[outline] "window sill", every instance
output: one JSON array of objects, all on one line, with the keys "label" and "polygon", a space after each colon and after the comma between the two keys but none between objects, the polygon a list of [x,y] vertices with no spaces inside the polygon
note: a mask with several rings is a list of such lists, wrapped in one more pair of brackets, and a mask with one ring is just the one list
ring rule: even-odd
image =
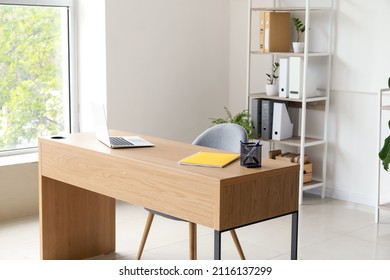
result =
[{"label": "window sill", "polygon": [[30,163],[34,163],[38,162],[38,152],[34,152],[30,153],[16,155],[12,155],[8,156],[0,157],[0,167],[3,166],[7,166],[21,164]]}]

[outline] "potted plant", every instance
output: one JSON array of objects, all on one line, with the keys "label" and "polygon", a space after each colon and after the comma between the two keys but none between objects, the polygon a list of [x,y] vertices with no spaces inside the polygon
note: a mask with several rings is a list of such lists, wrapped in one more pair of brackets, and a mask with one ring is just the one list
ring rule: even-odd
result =
[{"label": "potted plant", "polygon": [[278,95],[278,85],[277,81],[278,77],[276,73],[280,65],[278,62],[276,62],[272,64],[272,72],[270,73],[266,73],[267,79],[266,90],[266,94],[271,96]]},{"label": "potted plant", "polygon": [[[383,147],[379,153],[379,157],[382,161],[383,168],[387,171],[389,170],[390,158],[390,134],[384,141]],[[388,86],[390,89],[390,77],[388,80]],[[390,120],[388,123],[388,124],[390,130]]]},{"label": "potted plant", "polygon": [[249,110],[244,110],[234,115],[226,108],[228,107],[224,107],[225,111],[227,115],[227,118],[211,118],[213,124],[230,123],[234,123],[242,126],[246,131],[248,135],[248,138],[253,138],[252,131],[251,127],[252,128],[250,119],[251,117],[248,111]]},{"label": "potted plant", "polygon": [[301,42],[301,39],[302,35],[305,31],[305,26],[299,18],[292,18],[295,29],[297,33],[296,41],[293,42],[293,49],[295,53],[302,53],[304,50],[304,42]]}]

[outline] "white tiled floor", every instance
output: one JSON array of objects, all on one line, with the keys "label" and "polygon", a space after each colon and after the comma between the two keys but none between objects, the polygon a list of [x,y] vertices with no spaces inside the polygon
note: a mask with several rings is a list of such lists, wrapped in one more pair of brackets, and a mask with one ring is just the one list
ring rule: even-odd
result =
[{"label": "white tiled floor", "polygon": [[[329,260],[340,259],[355,260],[390,259],[390,213],[381,212],[381,221],[378,225],[374,221],[374,208],[328,198],[323,200],[316,196],[306,196],[300,208],[299,221],[299,241],[298,258],[308,260],[312,259]],[[247,259],[289,259],[290,249],[291,215],[239,229],[237,233],[239,237]],[[39,259],[39,225],[38,216],[4,221],[0,221],[0,260]],[[188,259],[188,224],[169,220],[156,216],[143,255],[143,260],[158,259]],[[117,205],[116,253],[100,256],[93,259],[135,259],[136,254],[146,219],[147,214],[145,210],[119,201]],[[198,259],[213,259],[213,230],[198,225]],[[222,259],[239,259],[230,235],[227,231],[223,234],[222,245]]]}]

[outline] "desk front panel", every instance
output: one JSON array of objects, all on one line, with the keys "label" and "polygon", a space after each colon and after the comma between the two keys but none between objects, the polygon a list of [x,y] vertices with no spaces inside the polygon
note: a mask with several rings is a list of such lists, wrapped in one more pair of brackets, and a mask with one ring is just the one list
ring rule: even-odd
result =
[{"label": "desk front panel", "polygon": [[98,255],[110,253],[115,251],[115,199],[93,192],[89,191],[46,177],[42,176],[40,188],[40,207],[41,259],[83,259]]},{"label": "desk front panel", "polygon": [[220,190],[220,208],[218,225],[221,230],[233,228],[269,219],[298,211],[299,185],[299,170],[295,167],[280,169],[270,172],[262,173],[257,176],[248,176],[245,181],[241,180],[225,180],[222,184]]}]

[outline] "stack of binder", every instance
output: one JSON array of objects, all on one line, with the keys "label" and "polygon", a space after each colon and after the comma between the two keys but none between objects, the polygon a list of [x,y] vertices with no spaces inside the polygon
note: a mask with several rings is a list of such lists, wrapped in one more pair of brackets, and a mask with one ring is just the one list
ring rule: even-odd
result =
[{"label": "stack of binder", "polygon": [[261,138],[265,140],[283,140],[292,137],[293,129],[293,124],[290,119],[286,103],[267,99],[255,98],[251,100],[251,107],[252,123],[255,136]]},{"label": "stack of binder", "polygon": [[[303,93],[303,57],[291,57],[289,58],[280,58],[279,61],[280,68],[279,69],[279,97],[289,98],[294,99],[302,99]],[[316,79],[314,75],[309,71],[307,73],[306,97],[313,97],[317,95]]]}]

